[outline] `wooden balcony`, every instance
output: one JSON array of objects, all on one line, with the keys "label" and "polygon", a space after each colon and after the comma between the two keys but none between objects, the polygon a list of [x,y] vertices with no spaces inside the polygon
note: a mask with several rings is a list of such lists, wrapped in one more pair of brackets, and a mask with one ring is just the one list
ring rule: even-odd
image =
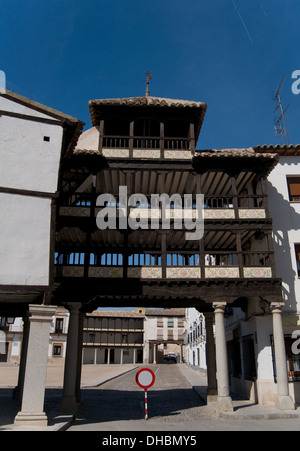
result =
[{"label": "wooden balcony", "polygon": [[125,136],[103,136],[101,140],[100,151],[101,155],[110,159],[129,159],[156,160],[166,159],[164,160],[192,160],[195,148],[195,140],[188,138],[167,138],[153,137],[135,136],[131,137]]},{"label": "wooden balcony", "polygon": [[[266,200],[266,196],[262,195],[243,196],[241,195],[236,197],[230,196],[204,196],[203,211],[203,220],[242,220],[265,219],[269,216],[265,206]],[[73,194],[65,197],[59,209],[59,214],[61,217],[84,218],[90,218],[91,214],[91,206],[96,200],[89,194]],[[147,206],[131,207],[125,208],[116,197],[115,207],[117,216],[128,214],[128,216],[133,218],[138,213],[140,219],[149,220],[153,218],[158,219],[162,218],[161,209],[151,208],[150,199]],[[166,219],[186,218],[197,219],[197,211],[194,203],[193,208],[177,208],[171,205],[166,207]],[[94,207],[94,214],[95,218],[102,209],[98,207]]]},{"label": "wooden balcony", "polygon": [[[127,258],[121,253],[109,254],[90,254],[86,259],[83,253],[72,253],[68,255],[56,255],[56,262],[55,271],[57,280],[64,278],[115,279],[160,280],[158,279],[195,280],[230,279],[270,279],[275,277],[274,262],[274,253],[270,251],[260,252],[208,252],[204,254],[183,252],[179,254],[175,251],[167,253],[164,260],[161,253],[133,254]],[[162,263],[166,260],[166,266]],[[83,260],[89,259],[88,263]]]}]

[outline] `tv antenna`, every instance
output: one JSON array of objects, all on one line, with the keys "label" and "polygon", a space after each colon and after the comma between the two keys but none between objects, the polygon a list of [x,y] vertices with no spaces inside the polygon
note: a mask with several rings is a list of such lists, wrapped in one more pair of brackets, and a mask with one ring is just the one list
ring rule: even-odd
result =
[{"label": "tv antenna", "polygon": [[146,96],[147,97],[151,96],[150,95],[150,91],[149,89],[150,79],[151,81],[153,77],[150,71],[146,71],[145,73],[147,77],[145,81],[147,83]]},{"label": "tv antenna", "polygon": [[285,118],[285,115],[290,105],[288,105],[284,110],[282,103],[280,92],[284,81],[284,76],[283,74],[280,81],[277,89],[273,97],[274,99],[277,103],[276,107],[274,111],[274,115],[276,114],[279,109],[280,113],[280,116],[275,118],[275,131],[276,135],[279,134],[281,135],[282,145],[286,144],[285,143],[284,139],[284,135],[286,135],[288,145],[290,145],[289,137]]}]

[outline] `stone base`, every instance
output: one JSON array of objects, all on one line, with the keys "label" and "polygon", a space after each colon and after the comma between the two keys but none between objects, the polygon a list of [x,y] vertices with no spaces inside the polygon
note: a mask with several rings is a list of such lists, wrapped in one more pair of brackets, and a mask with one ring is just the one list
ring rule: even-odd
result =
[{"label": "stone base", "polygon": [[220,397],[220,395],[217,399],[217,414],[224,412],[232,412],[234,411],[231,397]]},{"label": "stone base", "polygon": [[217,389],[208,389],[207,392],[206,397],[207,403],[208,405],[212,403],[216,403],[218,399]]},{"label": "stone base", "polygon": [[48,419],[45,413],[29,413],[19,412],[15,418],[14,423],[15,426],[36,427],[44,427],[48,426]]},{"label": "stone base", "polygon": [[294,410],[296,409],[295,405],[290,396],[282,396],[278,395],[277,398],[275,405],[278,410]]}]

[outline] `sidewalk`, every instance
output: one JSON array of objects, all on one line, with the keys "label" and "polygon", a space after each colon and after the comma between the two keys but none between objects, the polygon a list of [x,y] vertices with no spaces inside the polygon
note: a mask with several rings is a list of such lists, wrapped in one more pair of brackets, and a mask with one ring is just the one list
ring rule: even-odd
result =
[{"label": "sidewalk", "polygon": [[[219,418],[229,420],[259,420],[266,419],[270,420],[275,419],[291,419],[300,418],[300,405],[296,410],[290,411],[278,411],[275,407],[258,405],[248,400],[239,399],[233,395],[233,402],[234,412],[230,413],[223,413],[219,414]],[[193,369],[184,364],[180,365],[181,370],[201,399],[206,403],[206,396],[207,382],[206,378],[199,370]],[[210,406],[216,411],[216,403],[211,403]]]},{"label": "sidewalk", "polygon": [[[18,427],[14,426],[14,419],[19,410],[18,402],[12,399],[13,390],[17,384],[19,367],[16,365],[0,365],[0,431],[62,431],[67,429],[73,420],[73,415],[64,415],[59,412],[59,407],[62,396],[64,365],[54,366],[49,365],[47,371],[45,402],[45,411],[48,417],[49,423],[48,427],[26,427]],[[81,388],[95,387],[135,369],[138,365],[129,364],[117,365],[83,365],[82,369]]]}]

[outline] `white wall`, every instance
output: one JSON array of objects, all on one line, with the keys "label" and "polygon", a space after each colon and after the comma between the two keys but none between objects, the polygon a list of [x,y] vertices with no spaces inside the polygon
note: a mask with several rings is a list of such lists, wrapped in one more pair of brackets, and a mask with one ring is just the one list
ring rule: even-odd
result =
[{"label": "white wall", "polygon": [[[53,193],[57,191],[57,181],[59,166],[63,131],[61,126],[48,124],[6,116],[2,115],[0,123],[0,148],[1,152],[0,175],[0,186],[14,188]],[[20,108],[25,108],[0,96],[0,110],[12,110],[19,113]],[[32,110],[28,110],[27,114],[37,117],[42,115]],[[50,137],[50,142],[44,142],[44,136]]]},{"label": "white wall", "polygon": [[294,156],[289,157],[280,157],[280,162],[271,173],[269,177],[268,189],[270,214],[273,219],[273,230],[277,275],[283,279],[283,292],[285,303],[285,311],[292,312],[300,312],[300,307],[299,303],[300,295],[300,279],[298,279],[297,271],[296,258],[294,248],[294,243],[300,243],[300,203],[290,203],[289,200],[287,180],[287,175],[300,175],[300,157]]},{"label": "white wall", "polygon": [[0,284],[7,285],[49,285],[49,279],[50,216],[51,203],[50,199],[45,199],[14,195],[6,194],[0,194],[0,209],[1,213],[0,230],[0,247],[1,251],[0,264]]},{"label": "white wall", "polygon": [[[0,284],[7,285],[49,285],[49,269],[51,200],[47,198],[32,197],[23,195],[0,194],[0,209],[1,213],[0,230]],[[57,191],[58,176],[62,142],[62,135],[63,131],[60,125],[42,123],[17,117],[11,117],[3,115],[0,121],[0,187],[53,193]],[[53,118],[43,113],[0,96],[0,109],[37,118]],[[44,136],[50,137],[50,142],[44,142]]]}]

